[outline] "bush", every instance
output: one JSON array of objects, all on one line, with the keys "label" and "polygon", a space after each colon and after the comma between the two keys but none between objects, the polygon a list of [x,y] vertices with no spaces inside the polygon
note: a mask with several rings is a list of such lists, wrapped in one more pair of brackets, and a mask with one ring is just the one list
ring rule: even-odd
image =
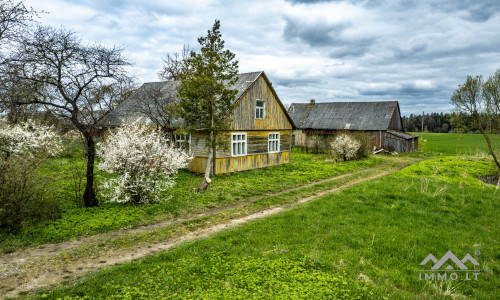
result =
[{"label": "bush", "polygon": [[45,126],[30,121],[20,125],[0,125],[0,229],[15,231],[33,223],[58,218],[61,214],[58,201],[54,199],[52,194],[46,188],[46,179],[39,178],[36,171],[38,167],[48,156],[57,154],[61,149],[61,142],[53,127]]},{"label": "bush", "polygon": [[351,132],[352,137],[356,140],[360,142],[360,147],[359,147],[355,157],[358,159],[363,158],[368,156],[372,150],[372,143],[370,138],[365,132],[361,131],[353,131],[355,132]]},{"label": "bush", "polygon": [[98,150],[97,154],[102,159],[97,168],[109,173],[115,173],[119,177],[105,178],[103,187],[107,190],[107,194],[112,202],[123,202],[146,203],[153,201],[160,201],[161,193],[172,187],[175,183],[175,176],[178,169],[185,167],[191,158],[182,150],[172,147],[159,130],[153,130],[138,124],[121,127],[115,131],[111,131],[105,142]]},{"label": "bush", "polygon": [[361,147],[361,143],[350,135],[345,133],[341,133],[334,138],[330,145],[333,155],[338,159],[345,161],[356,159],[359,151]]}]

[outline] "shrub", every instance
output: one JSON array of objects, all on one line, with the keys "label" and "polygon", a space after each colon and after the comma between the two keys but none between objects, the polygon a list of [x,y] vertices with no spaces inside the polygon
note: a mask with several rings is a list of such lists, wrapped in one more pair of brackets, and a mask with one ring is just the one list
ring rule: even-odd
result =
[{"label": "shrub", "polygon": [[351,133],[352,137],[356,140],[360,142],[360,146],[356,154],[356,159],[358,159],[363,158],[368,156],[372,149],[372,143],[370,138],[365,132],[361,131],[356,131]]},{"label": "shrub", "polygon": [[190,159],[189,155],[182,150],[173,148],[159,130],[152,130],[136,123],[130,126],[125,126],[111,132],[97,152],[101,160],[97,168],[109,173],[114,173],[119,176],[104,178],[103,188],[107,190],[107,194],[112,202],[124,202],[145,203],[161,200],[161,193],[172,187],[175,183],[175,177],[177,170],[186,166]]},{"label": "shrub", "polygon": [[59,203],[52,196],[46,187],[47,178],[39,178],[36,171],[38,167],[48,156],[58,154],[62,148],[61,140],[53,128],[29,121],[19,125],[0,125],[0,228],[15,231],[32,223],[60,217]]},{"label": "shrub", "polygon": [[341,133],[334,138],[330,145],[333,155],[337,158],[346,161],[357,158],[357,154],[361,146],[361,142],[360,142],[349,135],[344,133]]}]

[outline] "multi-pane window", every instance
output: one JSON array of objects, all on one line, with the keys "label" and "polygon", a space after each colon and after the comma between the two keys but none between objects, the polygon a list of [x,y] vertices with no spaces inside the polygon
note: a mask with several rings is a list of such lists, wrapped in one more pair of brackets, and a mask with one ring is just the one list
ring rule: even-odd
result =
[{"label": "multi-pane window", "polygon": [[265,101],[261,100],[256,100],[256,105],[255,118],[258,119],[264,119],[265,117]]},{"label": "multi-pane window", "polygon": [[268,138],[268,152],[279,152],[280,150],[280,133],[269,133]]},{"label": "multi-pane window", "polygon": [[246,133],[232,133],[231,138],[231,150],[232,156],[237,156],[246,155],[247,153],[247,137]]},{"label": "multi-pane window", "polygon": [[189,151],[191,142],[191,136],[189,135],[175,135],[175,145],[177,148],[184,149],[187,151]]}]

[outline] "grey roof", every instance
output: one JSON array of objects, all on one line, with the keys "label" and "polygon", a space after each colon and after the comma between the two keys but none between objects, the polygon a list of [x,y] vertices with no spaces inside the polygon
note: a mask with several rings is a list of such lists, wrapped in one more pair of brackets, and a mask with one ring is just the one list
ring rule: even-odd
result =
[{"label": "grey roof", "polygon": [[387,130],[387,132],[394,135],[404,139],[411,139],[418,138],[418,135],[415,135],[407,133],[400,132],[391,130]]},{"label": "grey roof", "polygon": [[[156,118],[161,118],[161,114],[163,110],[158,108],[169,105],[173,101],[178,101],[177,94],[177,88],[180,82],[174,81],[165,81],[161,82],[155,82],[145,83],[135,92],[118,106],[101,121],[101,126],[108,127],[121,126],[125,124],[129,124],[137,119],[144,124],[155,125],[153,121],[147,116],[152,115]],[[237,93],[234,101],[236,102],[251,86],[264,71],[254,72],[239,74],[235,75],[237,79],[235,83],[231,87],[231,89],[236,89]],[[174,125],[181,124],[178,120]],[[151,96],[154,92],[154,97]],[[154,101],[151,99],[157,99]]]},{"label": "grey roof", "polygon": [[293,103],[290,107],[288,112],[298,129],[342,130],[344,129],[355,130],[387,130],[390,125],[391,119],[398,106],[398,101],[383,101],[381,102],[322,102],[313,104],[307,103]]}]

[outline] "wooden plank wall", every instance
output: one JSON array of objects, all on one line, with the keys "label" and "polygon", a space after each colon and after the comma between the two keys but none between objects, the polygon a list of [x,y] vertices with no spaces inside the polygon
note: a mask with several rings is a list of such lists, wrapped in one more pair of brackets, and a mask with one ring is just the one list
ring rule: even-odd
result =
[{"label": "wooden plank wall", "polygon": [[[233,121],[230,129],[238,131],[261,130],[291,130],[292,126],[274,94],[263,76],[260,76],[249,90],[240,98],[238,107],[234,110]],[[255,111],[256,99],[265,100],[265,119],[261,120],[255,118]]]},{"label": "wooden plank wall", "polygon": [[395,109],[391,118],[390,123],[388,129],[399,131],[397,130],[403,130],[403,125],[402,127],[400,112],[397,105],[396,105]]},{"label": "wooden plank wall", "polygon": [[[289,150],[284,152],[259,154],[236,157],[216,158],[216,174],[220,174],[234,172],[263,168],[291,162],[290,161],[290,154]],[[204,173],[206,166],[207,158],[203,157],[196,157],[190,162],[189,170],[195,172]]]},{"label": "wooden plank wall", "polygon": [[[231,131],[222,137],[229,142],[226,149],[218,148],[216,157],[217,169],[216,167],[217,174],[247,170],[251,169],[262,168],[289,162],[290,156],[290,144],[291,130],[279,130],[275,131],[247,131],[247,155],[239,157],[231,157],[231,146],[229,143]],[[208,155],[207,148],[203,148],[206,142],[206,136],[201,135],[197,135],[193,137],[192,149],[194,158],[188,168],[192,171],[197,172],[204,172]],[[280,153],[268,153],[268,134],[271,132],[280,132]],[[198,143],[194,142],[197,138]]]}]

